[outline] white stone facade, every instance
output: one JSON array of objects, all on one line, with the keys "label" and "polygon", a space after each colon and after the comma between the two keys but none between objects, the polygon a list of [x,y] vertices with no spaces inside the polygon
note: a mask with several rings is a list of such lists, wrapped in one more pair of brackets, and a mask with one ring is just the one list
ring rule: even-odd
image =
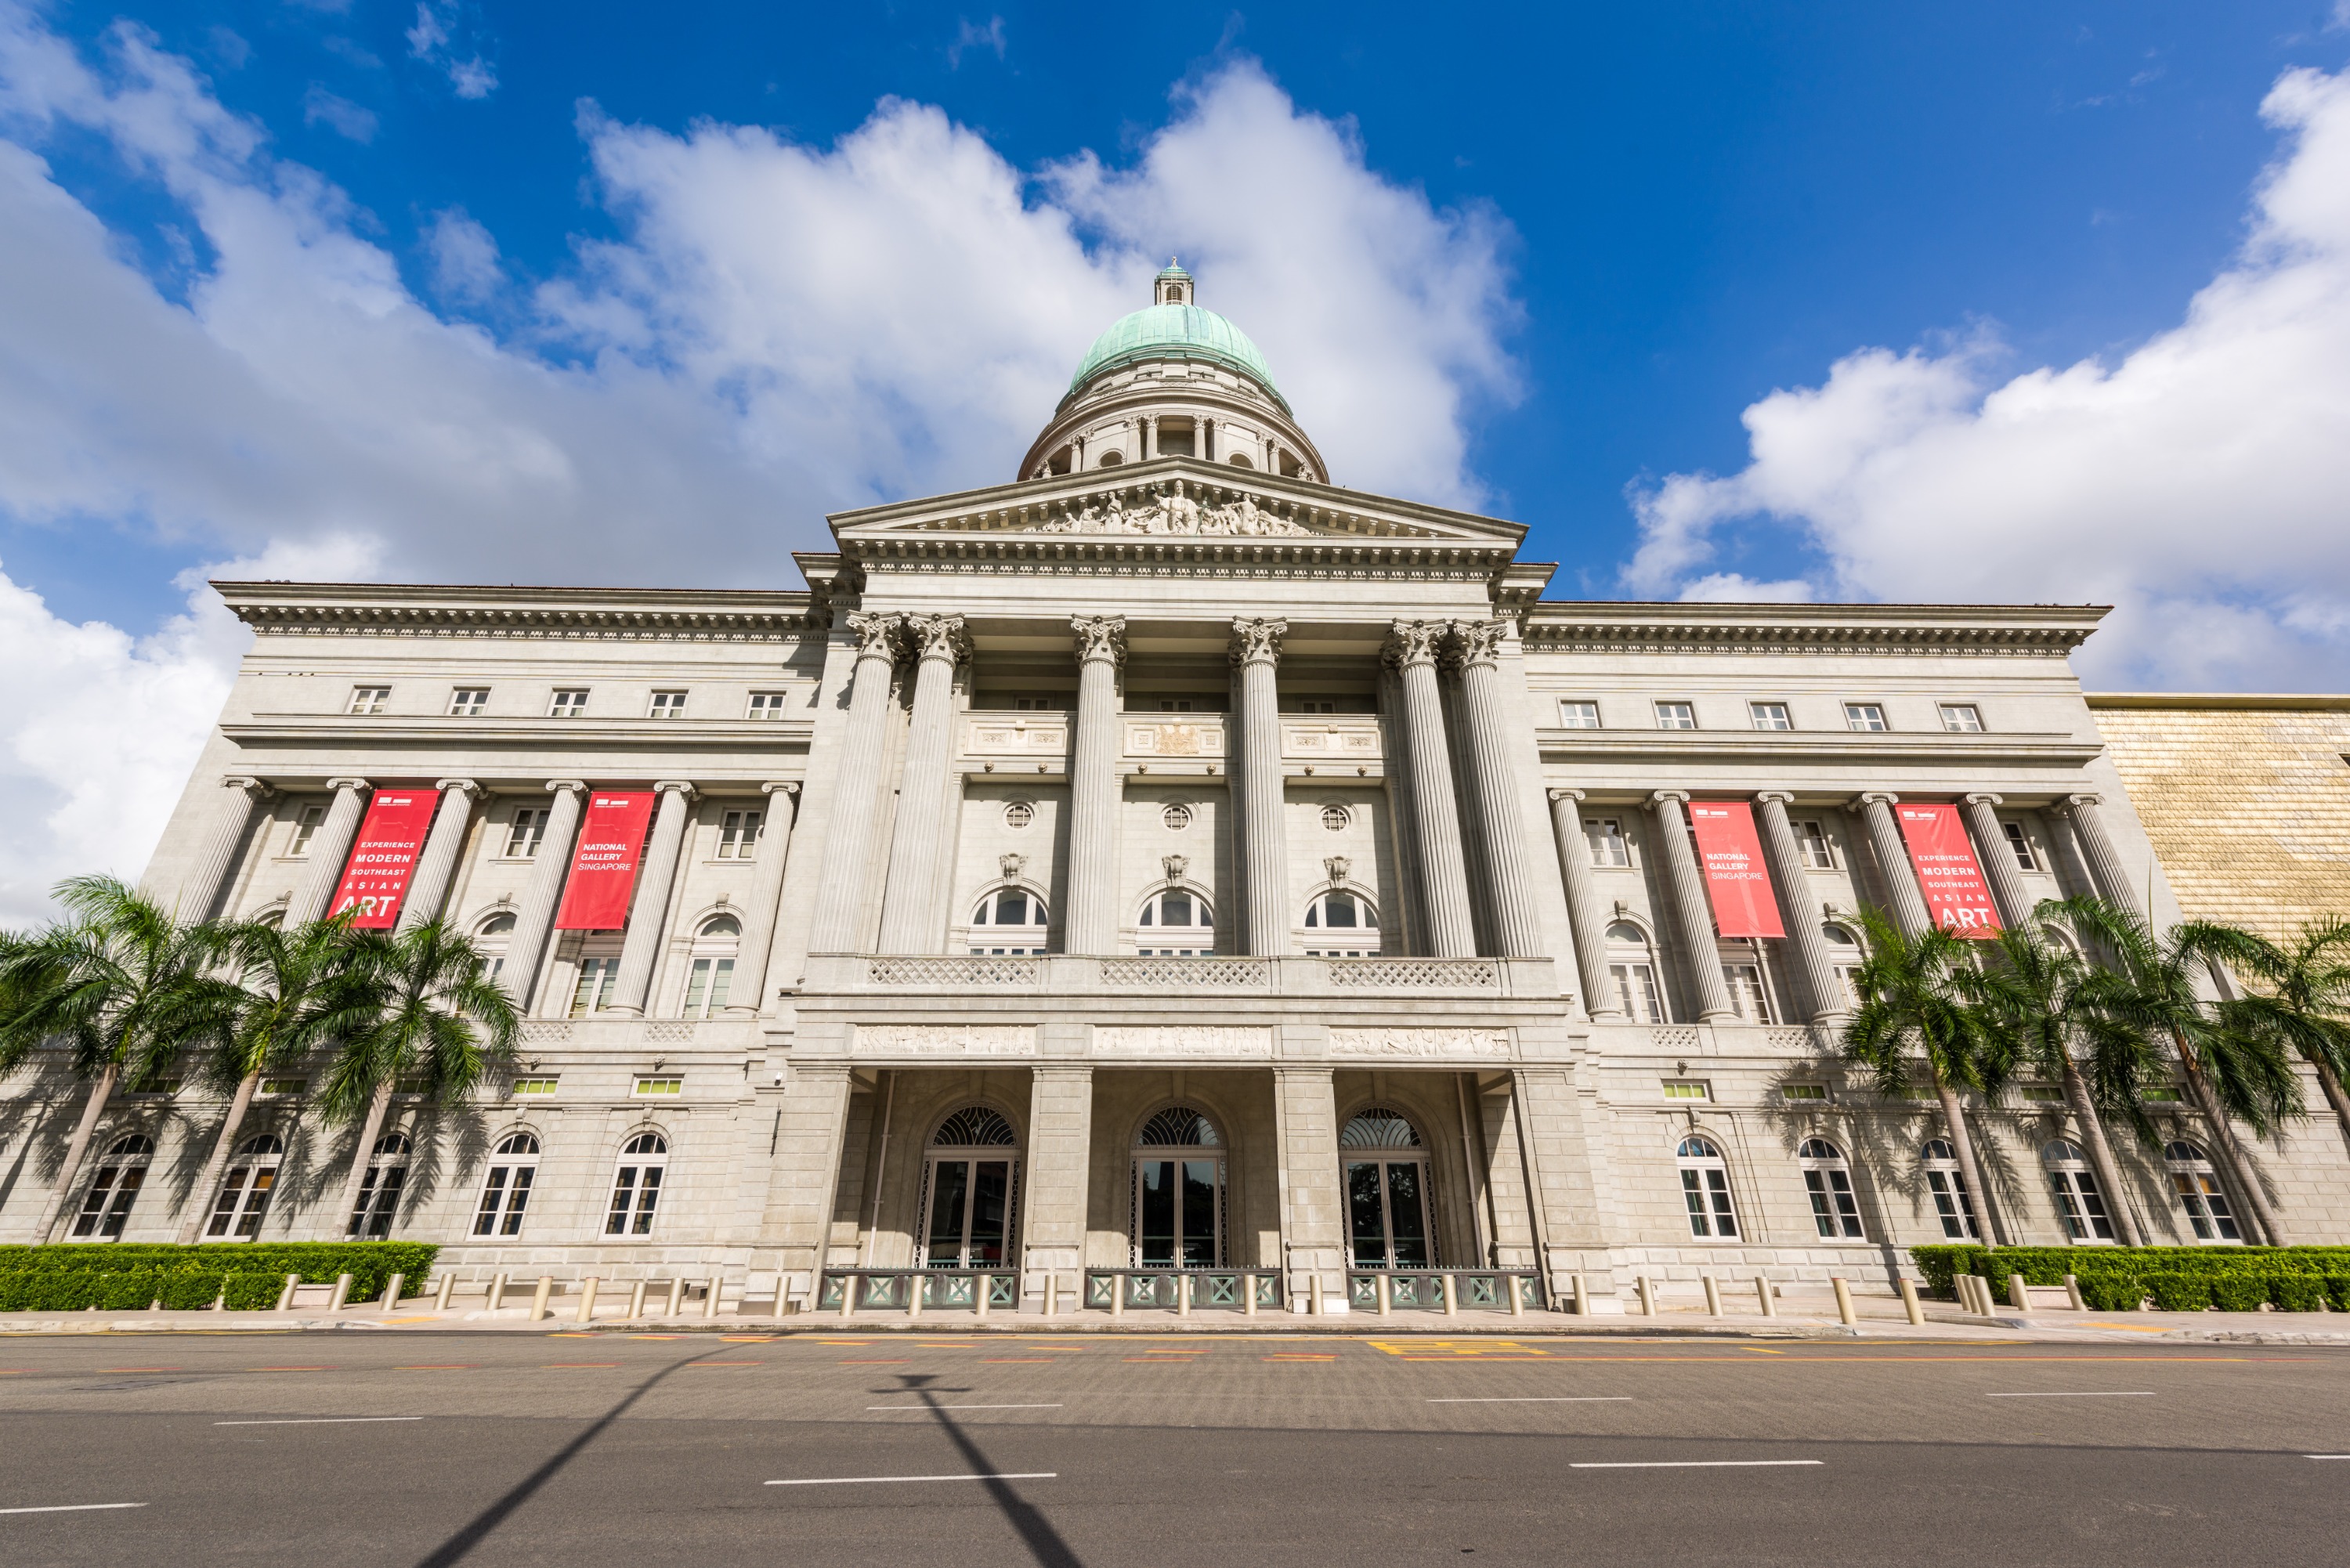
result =
[{"label": "white stone facade", "polygon": [[[371,789],[439,785],[437,912],[484,938],[530,1017],[510,1080],[461,1109],[394,1101],[411,1148],[391,1233],[439,1241],[460,1272],[656,1279],[723,1271],[733,1294],[795,1309],[818,1299],[821,1270],[941,1262],[937,1180],[985,1182],[1007,1166],[1005,1256],[1029,1296],[1166,1249],[1142,1208],[1154,1171],[1176,1172],[1180,1256],[1344,1293],[1367,1190],[1391,1258],[1581,1277],[1603,1311],[1640,1274],[1887,1277],[1908,1244],[1944,1239],[1920,1150],[1942,1131],[1932,1103],[1883,1100],[1838,1061],[1838,915],[1918,897],[1884,808],[1900,799],[1960,803],[2003,905],[2090,889],[2175,909],[2066,660],[2102,612],[2050,607],[1716,606],[1543,601],[1552,567],[1518,560],[1522,527],[1224,462],[1137,454],[994,488],[836,515],[837,553],[802,556],[808,592],[563,590],[228,583],[220,591],[259,635],[146,878],[190,915],[318,911]],[[586,790],[662,791],[625,932],[547,932]],[[110,1104],[83,1179],[128,1136],[156,1146],[124,1239],[173,1235],[223,1107],[193,1085]],[[1788,940],[1718,941],[1680,826],[1687,800],[1752,803]],[[337,1237],[352,1131],[324,1124],[295,1074],[246,1122],[286,1147],[260,1236]],[[2026,1098],[1977,1117],[1999,1216],[2017,1241],[2066,1241],[2040,1150],[2064,1134],[2063,1106]],[[2350,1194],[2343,1140],[2320,1120],[2254,1156],[2297,1240],[2334,1240]],[[0,1226],[27,1231],[81,1086],[50,1069],[19,1075]],[[1677,1147],[1697,1135],[1721,1153],[1735,1236],[1694,1234]],[[2193,1241],[2162,1159],[2116,1137],[2149,1235]],[[516,1132],[537,1141],[527,1210],[478,1234],[494,1150]],[[667,1144],[658,1207],[612,1230],[616,1172],[644,1132]],[[1860,1235],[1815,1219],[1802,1148],[1828,1139],[1847,1167]],[[1200,380],[1185,390],[1321,463],[1268,402]],[[1011,1146],[934,1151],[938,1129],[979,1106],[1010,1128]],[[1350,1122],[1378,1106],[1409,1124],[1415,1148],[1340,1149]],[[1214,1144],[1138,1154],[1169,1109],[1204,1116]],[[1376,910],[1378,927],[1327,925],[1333,899]],[[1004,894],[1045,920],[975,921]]]}]

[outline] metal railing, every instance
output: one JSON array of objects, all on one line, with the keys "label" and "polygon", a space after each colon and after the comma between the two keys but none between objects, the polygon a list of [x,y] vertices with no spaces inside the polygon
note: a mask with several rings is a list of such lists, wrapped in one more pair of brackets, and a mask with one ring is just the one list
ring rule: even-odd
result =
[{"label": "metal railing", "polygon": [[1181,1316],[1199,1311],[1229,1311],[1253,1316],[1262,1308],[1283,1308],[1281,1272],[1278,1269],[1089,1269],[1086,1271],[1083,1303],[1086,1308],[1107,1311],[1116,1318],[1129,1309],[1171,1311]]},{"label": "metal railing", "polygon": [[1542,1280],[1538,1272],[1485,1269],[1348,1270],[1349,1308],[1385,1316],[1397,1310],[1429,1311],[1453,1316],[1462,1310],[1504,1312],[1514,1317],[1546,1308]]},{"label": "metal railing", "polygon": [[1020,1276],[1015,1269],[870,1269],[825,1270],[816,1309],[852,1315],[859,1312],[895,1313],[915,1317],[926,1311],[962,1311],[984,1317],[992,1308],[1018,1308]]}]

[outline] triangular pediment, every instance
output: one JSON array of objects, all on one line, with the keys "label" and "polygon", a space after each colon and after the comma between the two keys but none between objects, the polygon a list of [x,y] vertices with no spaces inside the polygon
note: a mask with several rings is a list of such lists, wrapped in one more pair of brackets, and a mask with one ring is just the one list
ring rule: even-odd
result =
[{"label": "triangular pediment", "polygon": [[917,535],[999,538],[1006,535],[1149,538],[1419,542],[1515,549],[1525,533],[1520,524],[1180,457],[835,514],[827,519],[844,547]]}]

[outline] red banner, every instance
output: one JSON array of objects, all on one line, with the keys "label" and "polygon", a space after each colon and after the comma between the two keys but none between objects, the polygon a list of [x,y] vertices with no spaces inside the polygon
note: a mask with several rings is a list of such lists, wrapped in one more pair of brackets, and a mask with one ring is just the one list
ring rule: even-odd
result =
[{"label": "red banner", "polygon": [[439,804],[437,790],[378,789],[371,800],[329,909],[334,915],[355,909],[354,927],[388,929],[394,924]]},{"label": "red banner", "polygon": [[557,929],[609,930],[624,927],[656,797],[650,790],[591,793],[556,924]]},{"label": "red banner", "polygon": [[1743,802],[1691,802],[1690,812],[1720,936],[1727,938],[1783,938],[1784,931],[1765,868],[1750,805]]},{"label": "red banner", "polygon": [[1902,803],[1894,807],[1933,925],[1969,938],[1990,939],[2002,929],[1996,909],[1958,808],[1950,805],[1916,805]]}]

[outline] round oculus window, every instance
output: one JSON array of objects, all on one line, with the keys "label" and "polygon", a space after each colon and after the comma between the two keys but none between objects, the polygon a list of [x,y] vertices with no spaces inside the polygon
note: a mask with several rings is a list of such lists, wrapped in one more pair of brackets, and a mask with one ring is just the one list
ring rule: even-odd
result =
[{"label": "round oculus window", "polygon": [[1033,824],[1035,817],[1035,807],[1028,802],[1013,802],[1006,805],[1003,815],[1006,826],[1015,830],[1025,829]]},{"label": "round oculus window", "polygon": [[1182,831],[1190,826],[1193,818],[1192,809],[1188,805],[1179,803],[1166,805],[1162,811],[1162,822],[1166,828],[1171,831]]},{"label": "round oculus window", "polygon": [[1326,829],[1332,831],[1344,831],[1351,826],[1351,815],[1346,805],[1331,805],[1324,807],[1321,814],[1321,821]]}]

